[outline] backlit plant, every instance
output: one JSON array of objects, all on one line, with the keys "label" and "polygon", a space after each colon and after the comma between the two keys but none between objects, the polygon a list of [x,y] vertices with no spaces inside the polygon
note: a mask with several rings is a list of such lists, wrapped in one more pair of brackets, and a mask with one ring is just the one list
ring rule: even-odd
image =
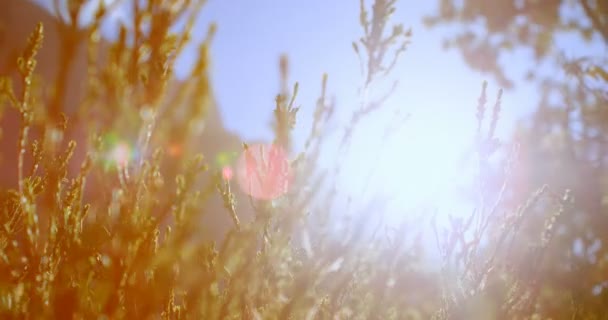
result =
[{"label": "backlit plant", "polygon": [[[111,8],[100,6],[91,23],[82,29],[77,25],[84,1],[68,1],[67,19],[60,23],[60,41],[64,49],[56,83],[44,84],[55,90],[48,98],[33,87],[39,48],[44,45],[45,24],[36,26],[16,62],[22,89],[16,91],[11,75],[1,75],[0,100],[21,116],[15,150],[1,150],[4,157],[18,158],[17,168],[1,168],[19,171],[13,188],[0,191],[0,312],[1,318],[116,319],[409,319],[538,319],[554,313],[543,308],[552,284],[543,283],[540,268],[544,249],[550,244],[559,216],[566,213],[573,200],[544,186],[519,208],[511,210],[502,203],[502,194],[490,194],[483,189],[489,180],[485,170],[500,145],[494,135],[501,109],[500,93],[491,112],[486,112],[486,83],[477,106],[480,208],[464,219],[452,218],[448,229],[435,228],[441,263],[423,262],[422,243],[411,239],[418,231],[407,225],[399,229],[369,230],[365,218],[355,219],[336,235],[334,221],[341,219],[331,209],[340,196],[333,186],[340,173],[340,157],[330,169],[320,164],[327,137],[337,132],[344,155],[359,123],[381,108],[397,85],[384,92],[376,81],[388,76],[409,44],[413,33],[399,24],[388,29],[396,0],[375,0],[371,7],[361,0],[362,38],[352,45],[361,62],[362,80],[360,103],[353,111],[348,126],[332,132],[335,106],[328,98],[329,75],[323,75],[312,126],[303,150],[294,150],[290,136],[298,117],[297,84],[287,83],[287,58],[280,60],[282,90],[275,99],[274,121],[275,139],[271,144],[225,144],[217,154],[196,154],[214,104],[209,74],[210,49],[216,26],[212,25],[198,51],[198,59],[186,81],[177,81],[173,75],[173,64],[190,37],[195,16],[205,1],[133,0],[133,29],[121,28],[117,40],[109,45],[100,40],[99,27]],[[86,91],[76,107],[66,108],[65,79],[77,46],[84,43],[87,49]],[[529,250],[511,247],[528,210],[539,207],[555,211],[539,230],[539,238]],[[204,225],[202,218],[213,221],[221,218],[230,221],[225,233],[206,234],[217,225]],[[175,34],[171,30],[183,18],[186,26]],[[222,208],[209,205],[213,198],[221,199]],[[509,157],[515,162],[517,149],[514,144]],[[485,120],[489,131],[481,130]]]}]

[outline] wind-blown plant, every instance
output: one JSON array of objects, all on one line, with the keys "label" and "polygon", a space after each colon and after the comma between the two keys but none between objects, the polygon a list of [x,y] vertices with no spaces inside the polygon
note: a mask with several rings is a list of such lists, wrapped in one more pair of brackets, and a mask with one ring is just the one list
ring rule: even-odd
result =
[{"label": "wind-blown plant", "polygon": [[[348,224],[338,237],[334,234],[332,204],[340,195],[331,187],[339,175],[340,158],[335,169],[323,171],[318,163],[331,127],[336,106],[327,99],[329,77],[324,75],[312,127],[303,151],[292,150],[290,134],[297,117],[297,84],[287,91],[287,60],[281,60],[282,91],[276,99],[273,148],[281,148],[290,156],[287,192],[270,200],[235,195],[232,181],[204,155],[192,155],[193,145],[207,129],[203,124],[213,108],[212,88],[208,75],[209,50],[215,26],[211,27],[189,80],[179,84],[172,76],[173,63],[188,39],[200,1],[173,1],[151,0],[144,4],[134,0],[133,30],[121,29],[117,42],[111,44],[103,60],[97,56],[99,26],[107,11],[102,4],[90,25],[76,33],[82,3],[68,2],[69,23],[62,23],[62,44],[66,46],[60,69],[68,67],[73,48],[80,39],[87,41],[88,57],[87,88],[76,109],[64,108],[66,71],[59,72],[50,100],[32,87],[39,47],[44,45],[45,26],[39,23],[16,61],[22,92],[17,94],[8,75],[3,75],[0,89],[3,100],[21,115],[17,151],[1,150],[4,156],[18,157],[18,167],[1,170],[19,170],[15,187],[2,191],[0,207],[0,313],[3,318],[88,318],[301,319],[401,319],[526,318],[543,315],[542,278],[528,259],[542,259],[542,251],[550,242],[553,222],[567,207],[569,198],[555,197],[544,187],[516,212],[503,211],[501,196],[482,192],[479,210],[463,221],[454,221],[444,238],[437,236],[443,262],[439,271],[422,263],[421,243],[404,240],[409,227],[384,234],[369,232],[364,219]],[[380,77],[388,76],[412,35],[399,24],[386,36],[387,24],[394,10],[395,0],[375,0],[370,12],[361,0],[362,39],[353,45],[361,60],[363,79],[361,102],[347,127],[338,132],[342,146],[353,142],[350,135],[360,121],[380,107],[393,88],[378,97],[369,94]],[[556,204],[556,213],[543,229],[538,247],[524,253],[510,246],[528,209],[547,197],[552,202],[539,205]],[[479,164],[483,168],[496,149],[494,134],[500,110],[500,96],[493,111],[487,135],[479,131]],[[230,223],[225,232],[207,238],[203,215],[212,221],[221,217]],[[481,127],[485,112],[486,89],[484,85],[477,112]],[[188,22],[180,34],[170,33],[171,27],[184,15]],[[207,205],[214,196],[222,200],[223,210]],[[243,143],[242,151],[247,161],[248,155],[253,147]],[[244,216],[242,209],[251,204],[252,216]],[[481,191],[487,177],[480,170]]]}]

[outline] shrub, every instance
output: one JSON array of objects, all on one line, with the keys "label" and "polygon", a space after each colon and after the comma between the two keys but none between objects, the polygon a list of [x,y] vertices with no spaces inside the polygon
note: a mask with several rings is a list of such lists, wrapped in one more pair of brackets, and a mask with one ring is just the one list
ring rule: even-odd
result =
[{"label": "shrub", "polygon": [[[289,154],[288,189],[272,189],[272,199],[247,197],[247,187],[239,196],[224,171],[207,157],[233,145],[207,147],[207,154],[195,155],[193,144],[214,129],[202,125],[215,114],[208,72],[208,57],[214,26],[200,47],[199,58],[187,82],[177,82],[172,75],[173,61],[188,39],[193,18],[202,2],[149,0],[146,6],[134,6],[135,29],[131,33],[123,28],[115,44],[101,43],[97,32],[107,9],[101,6],[90,25],[78,30],[77,22],[82,6],[70,1],[67,22],[60,23],[59,40],[63,51],[55,80],[43,79],[41,86],[55,89],[48,99],[37,86],[36,64],[48,25],[38,24],[15,61],[20,86],[15,86],[9,73],[3,75],[1,90],[4,103],[19,115],[19,126],[13,134],[19,148],[2,150],[4,157],[17,159],[16,167],[2,167],[2,172],[17,170],[15,185],[2,190],[0,241],[0,314],[6,318],[62,318],[331,319],[458,319],[555,317],[570,309],[553,303],[572,293],[552,291],[552,284],[542,282],[543,250],[551,243],[554,221],[569,208],[569,194],[557,196],[545,186],[515,211],[503,207],[501,194],[482,193],[479,210],[462,220],[453,219],[451,226],[442,233],[435,228],[442,263],[437,268],[424,263],[420,241],[403,241],[408,228],[380,235],[367,227],[365,220],[351,222],[336,237],[333,224],[337,217],[331,210],[336,194],[331,187],[340,171],[339,158],[332,169],[323,171],[319,164],[334,108],[326,97],[328,75],[323,76],[313,127],[304,149],[294,158],[289,136],[297,117],[297,84],[277,96],[274,116],[276,138],[267,154]],[[396,1],[376,0],[369,11],[362,0],[360,20],[365,35],[352,45],[363,63],[364,91],[378,90],[376,80],[388,75],[411,39],[411,32],[399,25],[385,33]],[[486,112],[486,87],[484,83],[477,111],[478,122],[489,121],[489,132],[478,131],[478,161],[483,168],[495,151],[493,134],[501,110],[500,94],[491,112]],[[536,245],[526,250],[512,246],[527,211],[533,208],[556,211],[540,228]],[[382,106],[389,91],[376,97],[364,95],[348,126],[340,133],[340,148],[346,150],[359,123]],[[86,88],[73,105],[68,90],[69,67],[81,42],[86,43]],[[264,161],[254,145],[242,144],[243,163]],[[172,25],[183,16],[189,22],[181,34],[170,33]],[[209,203],[217,196],[224,208]],[[268,170],[265,175],[286,173]],[[488,177],[480,175],[482,187]]]}]

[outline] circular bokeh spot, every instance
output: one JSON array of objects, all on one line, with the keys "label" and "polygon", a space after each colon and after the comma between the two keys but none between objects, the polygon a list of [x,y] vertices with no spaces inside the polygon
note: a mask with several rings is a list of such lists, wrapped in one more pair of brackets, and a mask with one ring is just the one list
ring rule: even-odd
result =
[{"label": "circular bokeh spot", "polygon": [[238,183],[242,191],[256,199],[265,200],[271,200],[279,197],[287,192],[291,178],[291,172],[287,154],[280,146],[273,144],[256,144],[245,148],[237,162],[236,175]]},{"label": "circular bokeh spot", "polygon": [[127,143],[119,143],[113,149],[111,154],[111,158],[113,162],[120,166],[126,166],[132,156],[132,151]]},{"label": "circular bokeh spot", "polygon": [[233,172],[232,168],[228,165],[227,165],[222,168],[222,176],[224,180],[229,181],[231,180],[233,176]]},{"label": "circular bokeh spot", "polygon": [[129,162],[140,156],[139,155],[129,142],[120,140],[117,134],[113,132],[111,132],[102,136],[102,141],[105,151],[104,150],[105,155],[99,158],[102,166],[106,171],[113,170],[117,167],[127,166]]},{"label": "circular bokeh spot", "polygon": [[182,148],[181,144],[174,142],[175,143],[171,143],[168,148],[168,152],[169,156],[174,157],[174,158],[177,157],[181,156],[182,152]]}]

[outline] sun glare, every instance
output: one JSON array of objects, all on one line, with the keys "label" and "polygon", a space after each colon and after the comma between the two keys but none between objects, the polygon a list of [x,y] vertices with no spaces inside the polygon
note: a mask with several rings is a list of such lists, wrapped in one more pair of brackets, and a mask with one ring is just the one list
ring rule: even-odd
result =
[{"label": "sun glare", "polygon": [[128,144],[124,143],[118,143],[114,148],[110,156],[113,162],[120,166],[123,166],[127,164],[131,157],[131,150]]},{"label": "sun glare", "polygon": [[370,121],[360,126],[350,150],[348,168],[345,169],[345,184],[352,194],[363,201],[373,201],[379,198],[383,200],[387,219],[397,222],[408,217],[408,213],[427,208],[438,212],[463,207],[463,200],[458,191],[459,187],[472,180],[473,174],[465,165],[464,157],[472,140],[472,131],[457,120],[421,112],[420,116],[410,118],[401,128],[385,139],[379,139],[378,132],[382,132],[384,121]]},{"label": "sun glare", "polygon": [[291,175],[290,166],[287,154],[279,145],[272,144],[268,145],[262,144],[256,144],[251,146],[247,146],[239,158],[237,164],[237,181],[242,191],[256,199],[271,200],[276,198],[287,192],[291,179]]}]

